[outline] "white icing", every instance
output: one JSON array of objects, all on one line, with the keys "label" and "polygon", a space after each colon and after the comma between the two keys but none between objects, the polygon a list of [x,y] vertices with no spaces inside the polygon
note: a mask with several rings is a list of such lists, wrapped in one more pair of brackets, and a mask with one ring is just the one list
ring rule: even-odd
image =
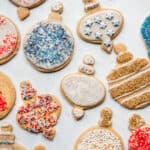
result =
[{"label": "white icing", "polygon": [[89,106],[93,106],[101,102],[103,99],[105,95],[105,89],[101,82],[100,82],[96,79],[93,77],[85,75],[79,74],[73,74],[66,76],[62,81],[62,89],[64,93],[68,98],[71,101],[75,104],[81,106],[87,107]]},{"label": "white icing", "polygon": [[58,1],[57,1],[53,3],[51,7],[51,10],[55,12],[59,12],[59,11],[63,10],[63,6],[62,2]]},{"label": "white icing", "polygon": [[77,150],[123,150],[122,146],[121,141],[118,136],[115,135],[112,131],[105,129],[95,129],[91,131],[89,131],[82,136],[77,146]]},{"label": "white icing", "polygon": [[88,75],[93,75],[95,72],[95,68],[94,70],[93,66],[85,65],[87,64],[82,64],[81,66],[80,64],[79,71]]},{"label": "white icing", "polygon": [[86,55],[83,59],[84,64],[89,65],[94,65],[95,61],[95,59],[90,55]]},{"label": "white icing", "polygon": [[78,107],[74,107],[73,109],[73,113],[72,111],[74,117],[77,119],[79,119],[83,117],[84,115],[84,110],[83,109]]}]

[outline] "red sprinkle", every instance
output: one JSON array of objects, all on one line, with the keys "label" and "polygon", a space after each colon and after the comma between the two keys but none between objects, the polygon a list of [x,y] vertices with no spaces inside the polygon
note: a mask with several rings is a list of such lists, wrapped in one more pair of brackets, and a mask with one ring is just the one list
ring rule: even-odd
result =
[{"label": "red sprinkle", "polygon": [[141,128],[134,131],[131,135],[129,139],[129,150],[150,150],[150,127],[143,127],[145,128]]},{"label": "red sprinkle", "polygon": [[3,96],[1,91],[0,93],[0,111],[5,111],[7,107],[7,103],[5,98]]}]

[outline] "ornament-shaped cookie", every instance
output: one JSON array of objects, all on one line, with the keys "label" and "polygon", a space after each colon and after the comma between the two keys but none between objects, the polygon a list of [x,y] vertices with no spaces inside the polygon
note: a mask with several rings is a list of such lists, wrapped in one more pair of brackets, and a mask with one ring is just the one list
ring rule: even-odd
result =
[{"label": "ornament-shaped cookie", "polygon": [[104,108],[101,112],[101,116],[102,118],[98,125],[92,127],[84,131],[79,137],[76,142],[74,146],[74,150],[124,150],[124,147],[122,139],[118,133],[111,127],[112,125],[111,119],[112,117],[112,113],[111,109],[107,108]]},{"label": "ornament-shaped cookie", "polygon": [[85,9],[86,15],[80,19],[80,20],[77,27],[77,31],[80,38],[88,42],[93,43],[100,44],[103,50],[104,49],[107,53],[111,53],[113,46],[112,41],[120,32],[122,28],[123,24],[123,17],[120,12],[114,9],[109,9],[101,8],[99,3],[98,0],[83,0],[83,1],[85,5]]},{"label": "ornament-shaped cookie", "polygon": [[89,55],[86,55],[84,58],[83,63],[79,68],[79,72],[77,73],[70,74],[64,77],[61,82],[61,90],[63,94],[69,101],[73,106],[73,111],[72,109],[73,116],[77,119],[79,119],[83,117],[84,115],[84,109],[88,109],[92,107],[96,106],[103,102],[104,99],[106,94],[105,88],[102,82],[98,79],[93,76],[95,72],[93,65],[94,65],[95,61],[93,57]]},{"label": "ornament-shaped cookie", "polygon": [[131,150],[150,150],[150,124],[146,124],[144,120],[141,116],[137,114],[134,114],[130,117],[129,122],[129,128],[132,132],[129,138],[128,143],[128,149]]},{"label": "ornament-shaped cookie", "polygon": [[150,14],[144,21],[141,27],[141,33],[145,42],[148,49],[148,56],[150,56]]},{"label": "ornament-shaped cookie", "polygon": [[126,51],[126,48],[124,44],[120,43],[114,45],[115,50],[118,56],[117,57],[117,65],[111,72],[107,77],[108,82],[110,87],[110,93],[113,99],[114,99],[119,103],[125,107],[129,108],[130,109],[136,109],[143,108],[149,105],[150,105],[150,62],[144,58],[139,58],[133,59],[133,55],[130,52]]},{"label": "ornament-shaped cookie", "polygon": [[62,23],[62,19],[60,14],[63,12],[63,5],[61,2],[57,2],[53,4],[51,8],[52,11],[50,15],[49,14],[49,19],[47,20],[42,21],[36,24],[25,37],[24,46],[24,51],[26,56],[29,61],[37,70],[45,72],[52,72],[57,71],[61,69],[67,65],[71,60],[74,50],[74,40],[71,31]]},{"label": "ornament-shaped cookie", "polygon": [[10,112],[14,105],[16,100],[16,91],[14,86],[12,82],[9,78],[9,77],[4,74],[5,73],[0,72],[0,119],[2,119],[6,116],[7,116],[9,112]]},{"label": "ornament-shaped cookie", "polygon": [[11,124],[7,123],[4,123],[0,125],[0,149],[3,150],[25,150],[25,148],[21,145],[16,143],[15,140],[15,135],[11,132],[13,132],[13,128]]},{"label": "ornament-shaped cookie", "polygon": [[0,14],[0,64],[6,63],[7,62],[11,59],[16,55],[20,45],[20,34],[18,29],[14,23],[8,18]]},{"label": "ornament-shaped cookie", "polygon": [[54,127],[56,124],[61,112],[61,105],[59,101],[55,96],[48,94],[37,94],[37,93],[36,89],[34,89],[29,81],[24,81],[20,83],[21,91],[21,96],[24,102],[24,103],[19,109],[16,116],[19,124],[22,128],[30,132],[36,133],[40,133],[45,137],[50,140],[52,140],[54,137],[56,132]]},{"label": "ornament-shaped cookie", "polygon": [[11,2],[17,6],[18,6],[17,10],[18,16],[20,19],[20,20],[24,20],[26,18],[30,15],[30,10],[29,9],[36,7],[40,5],[46,1],[44,0],[10,0]]}]

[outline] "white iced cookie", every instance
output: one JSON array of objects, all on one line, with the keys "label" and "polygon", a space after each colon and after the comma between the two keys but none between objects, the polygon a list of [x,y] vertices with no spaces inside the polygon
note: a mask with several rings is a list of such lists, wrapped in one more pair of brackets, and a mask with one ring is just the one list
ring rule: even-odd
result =
[{"label": "white iced cookie", "polygon": [[[93,76],[91,76],[91,73],[89,73],[88,67],[93,69],[94,70],[93,66],[83,64],[79,69],[79,73],[76,73],[70,74],[64,77],[61,82],[61,90],[64,96],[74,105],[80,107],[84,109],[88,109],[92,107],[96,106],[102,102],[103,102],[106,93],[105,88],[102,82]],[[73,114],[76,114],[73,108]],[[85,69],[83,69],[84,67],[82,66],[86,66]],[[82,117],[78,117],[76,118],[80,118]],[[73,115],[76,116],[78,115]]]},{"label": "white iced cookie", "polygon": [[85,113],[83,109],[79,107],[74,107],[72,111],[72,113],[76,120],[77,120],[81,119],[84,115]]},{"label": "white iced cookie", "polygon": [[[122,139],[118,133],[113,129],[111,127],[111,123],[110,125],[112,114],[111,110],[108,108],[104,108],[101,113],[102,117],[102,119],[99,125],[94,126],[88,129],[81,134],[77,140],[74,146],[74,150],[124,150],[124,146],[122,140]],[[108,125],[109,123],[109,127]]]}]

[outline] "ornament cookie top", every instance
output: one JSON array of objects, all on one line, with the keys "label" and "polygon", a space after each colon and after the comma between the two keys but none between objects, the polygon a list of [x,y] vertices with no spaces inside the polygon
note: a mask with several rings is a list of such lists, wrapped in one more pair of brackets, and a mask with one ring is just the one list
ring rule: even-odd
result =
[{"label": "ornament cookie top", "polygon": [[144,119],[139,115],[137,114],[133,114],[129,120],[129,128],[132,132],[129,138],[128,142],[128,146],[129,150],[149,150],[150,148],[150,125],[145,123]]},{"label": "ornament cookie top", "polygon": [[101,116],[102,118],[98,125],[92,127],[83,132],[79,137],[76,142],[74,146],[74,150],[124,150],[124,147],[122,139],[118,133],[111,127],[112,125],[111,119],[112,117],[112,113],[111,109],[107,108],[104,108],[101,112]]},{"label": "ornament cookie top", "polygon": [[42,21],[38,23],[34,26],[33,27],[26,36],[24,42],[24,51],[27,58],[30,62],[37,70],[45,72],[52,72],[57,71],[61,69],[67,65],[71,60],[74,50],[74,39],[70,30],[62,23],[62,19],[60,14],[63,12],[63,4],[60,2],[54,2],[51,8],[52,11],[49,16],[49,19],[47,20]]},{"label": "ornament cookie top", "polygon": [[12,125],[8,123],[4,123],[0,125],[0,149],[3,150],[25,150],[25,148],[21,145],[16,143],[15,140],[15,135],[12,133],[13,129]]},{"label": "ornament cookie top", "polygon": [[148,55],[150,58],[150,14],[144,21],[141,28],[141,33],[146,44],[148,49]]},{"label": "ornament cookie top", "polygon": [[14,23],[8,18],[0,14],[0,64],[6,63],[7,62],[11,59],[16,55],[20,45],[20,34],[18,29]]},{"label": "ornament cookie top", "polygon": [[113,98],[122,105],[130,109],[134,109],[143,108],[149,105],[150,105],[150,62],[144,58],[141,58],[133,59],[133,55],[130,52],[126,51],[126,46],[121,43],[117,43],[119,44],[114,44],[114,48],[116,53],[118,54],[117,59],[117,65],[111,72],[107,77],[108,82],[110,87],[110,93],[112,97]]},{"label": "ornament cookie top", "polygon": [[26,130],[30,132],[38,133],[42,133],[43,136],[50,140],[52,140],[54,137],[56,132],[54,127],[56,124],[61,112],[61,105],[59,101],[55,96],[48,94],[37,94],[37,93],[36,89],[34,89],[29,81],[24,81],[20,83],[21,91],[21,96],[24,102],[24,103],[19,109],[16,116],[17,116],[17,120],[20,126]]},{"label": "ornament cookie top", "polygon": [[64,77],[61,82],[61,90],[63,94],[69,101],[73,106],[73,114],[76,119],[79,119],[83,117],[84,113],[83,109],[88,109],[92,107],[96,106],[103,102],[106,94],[106,91],[104,86],[102,82],[93,76],[95,72],[95,70],[93,66],[95,61],[93,57],[90,55],[86,55],[83,60],[83,64],[79,66],[79,72],[77,73],[70,74]]},{"label": "ornament cookie top", "polygon": [[20,20],[24,20],[26,18],[30,15],[30,13],[29,9],[36,7],[40,5],[46,1],[44,0],[10,0],[11,2],[17,6],[18,6],[17,10],[18,16],[20,19]]},{"label": "ornament cookie top", "polygon": [[123,17],[120,12],[114,9],[109,9],[101,8],[99,2],[96,0],[83,0],[83,1],[85,5],[85,10],[86,14],[85,16],[81,18],[78,24],[77,29],[78,34],[80,37],[81,38],[86,41],[92,43],[100,44],[101,46],[106,52],[111,53],[113,46],[112,41],[120,32],[122,28],[123,24]]}]

